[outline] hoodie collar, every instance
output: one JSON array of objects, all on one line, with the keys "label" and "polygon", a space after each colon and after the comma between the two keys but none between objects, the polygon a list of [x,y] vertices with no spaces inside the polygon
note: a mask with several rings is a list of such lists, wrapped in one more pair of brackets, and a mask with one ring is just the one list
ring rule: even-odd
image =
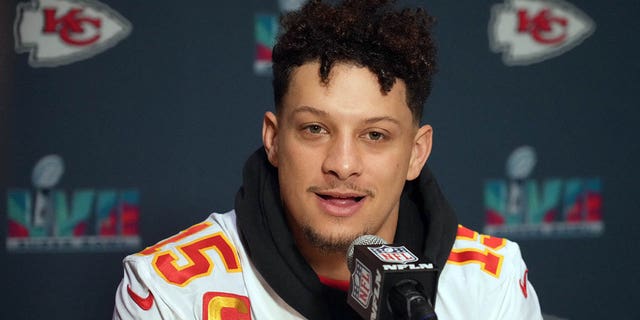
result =
[{"label": "hoodie collar", "polygon": [[[235,207],[237,214],[237,224],[248,254],[256,268],[277,294],[285,300],[289,305],[308,318],[319,319],[330,319],[331,302],[327,298],[330,289],[322,284],[297,248],[287,223],[280,197],[277,170],[268,161],[264,150],[260,147],[246,162],[243,172],[243,184],[236,196]],[[454,241],[457,228],[457,221],[453,211],[442,194],[429,169],[425,167],[419,178],[406,184],[401,199],[398,226],[394,242],[405,245],[411,250],[422,252],[424,256],[442,270],[445,264]]]}]

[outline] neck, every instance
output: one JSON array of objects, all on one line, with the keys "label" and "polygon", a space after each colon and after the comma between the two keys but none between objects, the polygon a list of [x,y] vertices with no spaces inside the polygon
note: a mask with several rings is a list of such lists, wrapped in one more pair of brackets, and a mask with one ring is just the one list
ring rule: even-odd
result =
[{"label": "neck", "polygon": [[346,257],[346,250],[330,250],[317,247],[310,244],[306,239],[302,239],[298,236],[294,235],[296,243],[299,250],[309,265],[310,265],[317,275],[336,280],[348,280],[350,277],[350,273],[347,266]]},{"label": "neck", "polygon": [[327,278],[337,280],[350,280],[350,272],[348,269],[346,261],[346,252],[342,252],[340,253],[336,253],[324,254],[323,256],[309,257],[310,258],[305,257],[311,266],[318,275]]}]

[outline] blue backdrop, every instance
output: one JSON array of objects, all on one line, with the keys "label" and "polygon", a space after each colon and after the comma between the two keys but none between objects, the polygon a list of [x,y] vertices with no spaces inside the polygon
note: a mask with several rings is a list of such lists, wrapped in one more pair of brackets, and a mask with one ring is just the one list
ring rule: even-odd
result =
[{"label": "blue backdrop", "polygon": [[[278,1],[145,1],[10,0],[0,2],[0,215],[4,227],[0,228],[0,273],[6,276],[0,314],[1,319],[110,319],[123,257],[204,219],[210,212],[231,210],[245,158],[259,146],[262,114],[273,109],[268,61],[278,14],[285,9]],[[640,319],[638,286],[640,205],[636,191],[640,158],[637,128],[640,69],[638,44],[640,3],[635,1],[556,0],[448,1],[402,1],[426,7],[437,18],[436,35],[439,48],[439,71],[423,120],[435,128],[435,140],[430,165],[464,225],[479,231],[491,231],[519,242],[546,319]]]}]

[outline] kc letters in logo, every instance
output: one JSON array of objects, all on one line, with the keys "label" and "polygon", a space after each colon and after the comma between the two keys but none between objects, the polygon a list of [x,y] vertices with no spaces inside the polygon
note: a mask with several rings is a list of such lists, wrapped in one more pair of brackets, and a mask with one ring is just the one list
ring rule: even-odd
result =
[{"label": "kc letters in logo", "polygon": [[29,52],[29,64],[33,67],[53,67],[68,64],[89,58],[110,48],[129,35],[132,29],[130,22],[109,7],[96,1],[56,0],[34,0],[30,2],[18,3],[16,19],[14,24],[15,48],[18,53]]},{"label": "kc letters in logo", "polygon": [[497,53],[502,53],[503,62],[507,65],[527,65],[543,61],[560,55],[578,45],[595,31],[595,24],[587,15],[569,3],[559,0],[505,0],[504,4],[493,5],[488,32],[491,50]]}]

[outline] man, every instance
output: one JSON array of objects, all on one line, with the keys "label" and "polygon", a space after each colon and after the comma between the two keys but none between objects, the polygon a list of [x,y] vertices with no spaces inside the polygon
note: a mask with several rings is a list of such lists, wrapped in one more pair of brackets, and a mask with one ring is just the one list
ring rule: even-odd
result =
[{"label": "man", "polygon": [[429,125],[419,125],[435,68],[435,50],[430,33],[432,19],[422,10],[394,11],[388,1],[352,0],[333,6],[315,0],[283,18],[283,31],[273,52],[275,113],[267,112],[264,117],[262,134],[264,147],[253,154],[245,165],[243,184],[237,195],[235,210],[223,214],[215,213],[199,224],[125,259],[125,274],[117,292],[114,319],[348,319],[358,317],[345,302],[349,276],[345,255],[348,245],[360,235],[375,234],[390,243],[401,243],[414,252],[420,252],[440,269],[435,309],[440,319],[542,319],[536,293],[527,279],[527,269],[514,242],[482,235],[458,225],[455,216],[425,164],[431,150],[433,130]]}]

